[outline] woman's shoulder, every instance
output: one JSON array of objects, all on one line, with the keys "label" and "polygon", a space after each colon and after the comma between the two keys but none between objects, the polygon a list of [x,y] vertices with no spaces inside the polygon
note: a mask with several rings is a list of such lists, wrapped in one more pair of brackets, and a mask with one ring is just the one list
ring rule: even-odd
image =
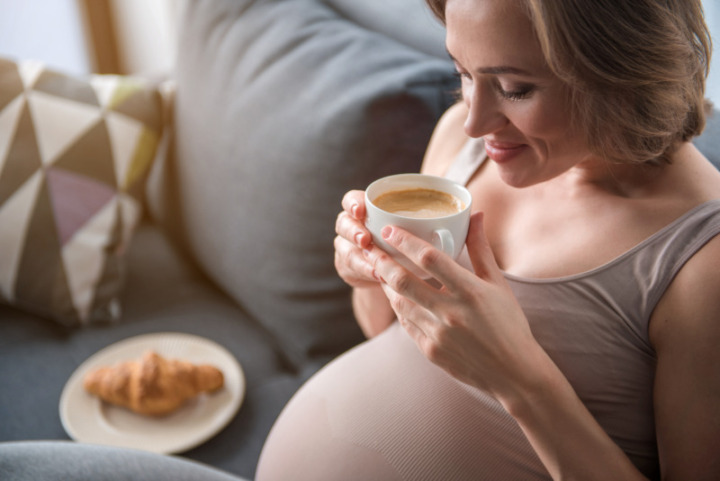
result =
[{"label": "woman's shoulder", "polygon": [[424,157],[422,169],[423,173],[442,176],[447,170],[464,145],[469,140],[463,129],[465,120],[467,116],[467,108],[463,102],[458,102],[449,108],[441,117],[434,130]]},{"label": "woman's shoulder", "polygon": [[[692,144],[684,144],[677,152],[672,164],[674,175],[664,184],[671,184],[666,190],[673,190],[673,199],[680,209],[689,213],[706,204],[707,220],[703,220],[703,227],[707,232],[702,243],[677,273],[657,308],[658,313],[665,319],[676,318],[680,320],[695,316],[693,312],[700,308],[709,309],[714,304],[714,319],[720,314],[720,306],[716,294],[720,289],[720,278],[716,266],[716,261],[720,256],[720,213],[717,200],[720,199],[720,171],[704,157]],[[667,312],[681,312],[683,315],[674,315]],[[693,232],[701,234],[697,227],[693,227]]]},{"label": "woman's shoulder", "polygon": [[679,203],[687,203],[686,210],[706,201],[720,198],[720,172],[692,143],[685,143],[677,150],[672,158],[668,174],[661,184],[667,192],[674,194]]}]

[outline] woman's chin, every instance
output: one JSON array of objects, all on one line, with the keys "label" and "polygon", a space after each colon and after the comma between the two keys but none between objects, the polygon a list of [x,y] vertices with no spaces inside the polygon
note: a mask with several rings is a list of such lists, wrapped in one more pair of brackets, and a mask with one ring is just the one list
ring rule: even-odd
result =
[{"label": "woman's chin", "polygon": [[499,177],[508,186],[516,188],[526,188],[541,183],[547,179],[542,179],[528,171],[524,171],[514,168],[508,168],[507,166],[499,165],[497,167]]}]

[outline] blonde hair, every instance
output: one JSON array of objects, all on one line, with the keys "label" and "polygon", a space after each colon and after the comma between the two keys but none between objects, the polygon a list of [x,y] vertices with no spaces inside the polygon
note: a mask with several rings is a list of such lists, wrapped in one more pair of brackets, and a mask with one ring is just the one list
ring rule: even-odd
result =
[{"label": "blonde hair", "polygon": [[[611,161],[637,163],[667,161],[677,145],[700,134],[705,127],[705,117],[710,105],[704,97],[712,45],[700,0],[607,0],[590,2],[586,0],[521,0],[533,25],[547,64],[568,87],[573,100],[571,116],[582,126],[591,151]],[[427,0],[428,5],[443,23],[446,0]]]}]

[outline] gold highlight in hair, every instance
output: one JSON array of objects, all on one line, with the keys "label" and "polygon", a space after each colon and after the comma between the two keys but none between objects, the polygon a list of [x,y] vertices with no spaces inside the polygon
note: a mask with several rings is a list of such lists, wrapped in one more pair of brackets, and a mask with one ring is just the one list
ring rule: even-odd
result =
[{"label": "gold highlight in hair", "polygon": [[[666,161],[678,143],[690,140],[702,132],[709,104],[704,97],[712,45],[700,0],[646,0],[589,2],[585,0],[515,0],[522,2],[533,25],[548,66],[568,87],[573,107],[569,114],[583,127],[589,146],[594,153],[615,162],[638,163]],[[432,10],[443,23],[446,0],[426,0]]]}]

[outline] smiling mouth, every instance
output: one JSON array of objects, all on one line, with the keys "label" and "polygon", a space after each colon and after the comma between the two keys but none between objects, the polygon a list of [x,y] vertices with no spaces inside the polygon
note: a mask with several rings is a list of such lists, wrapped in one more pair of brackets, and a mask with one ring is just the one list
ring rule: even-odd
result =
[{"label": "smiling mouth", "polygon": [[528,148],[527,144],[523,144],[500,142],[485,140],[485,146],[487,154],[494,161],[500,163],[508,161],[515,157]]}]

